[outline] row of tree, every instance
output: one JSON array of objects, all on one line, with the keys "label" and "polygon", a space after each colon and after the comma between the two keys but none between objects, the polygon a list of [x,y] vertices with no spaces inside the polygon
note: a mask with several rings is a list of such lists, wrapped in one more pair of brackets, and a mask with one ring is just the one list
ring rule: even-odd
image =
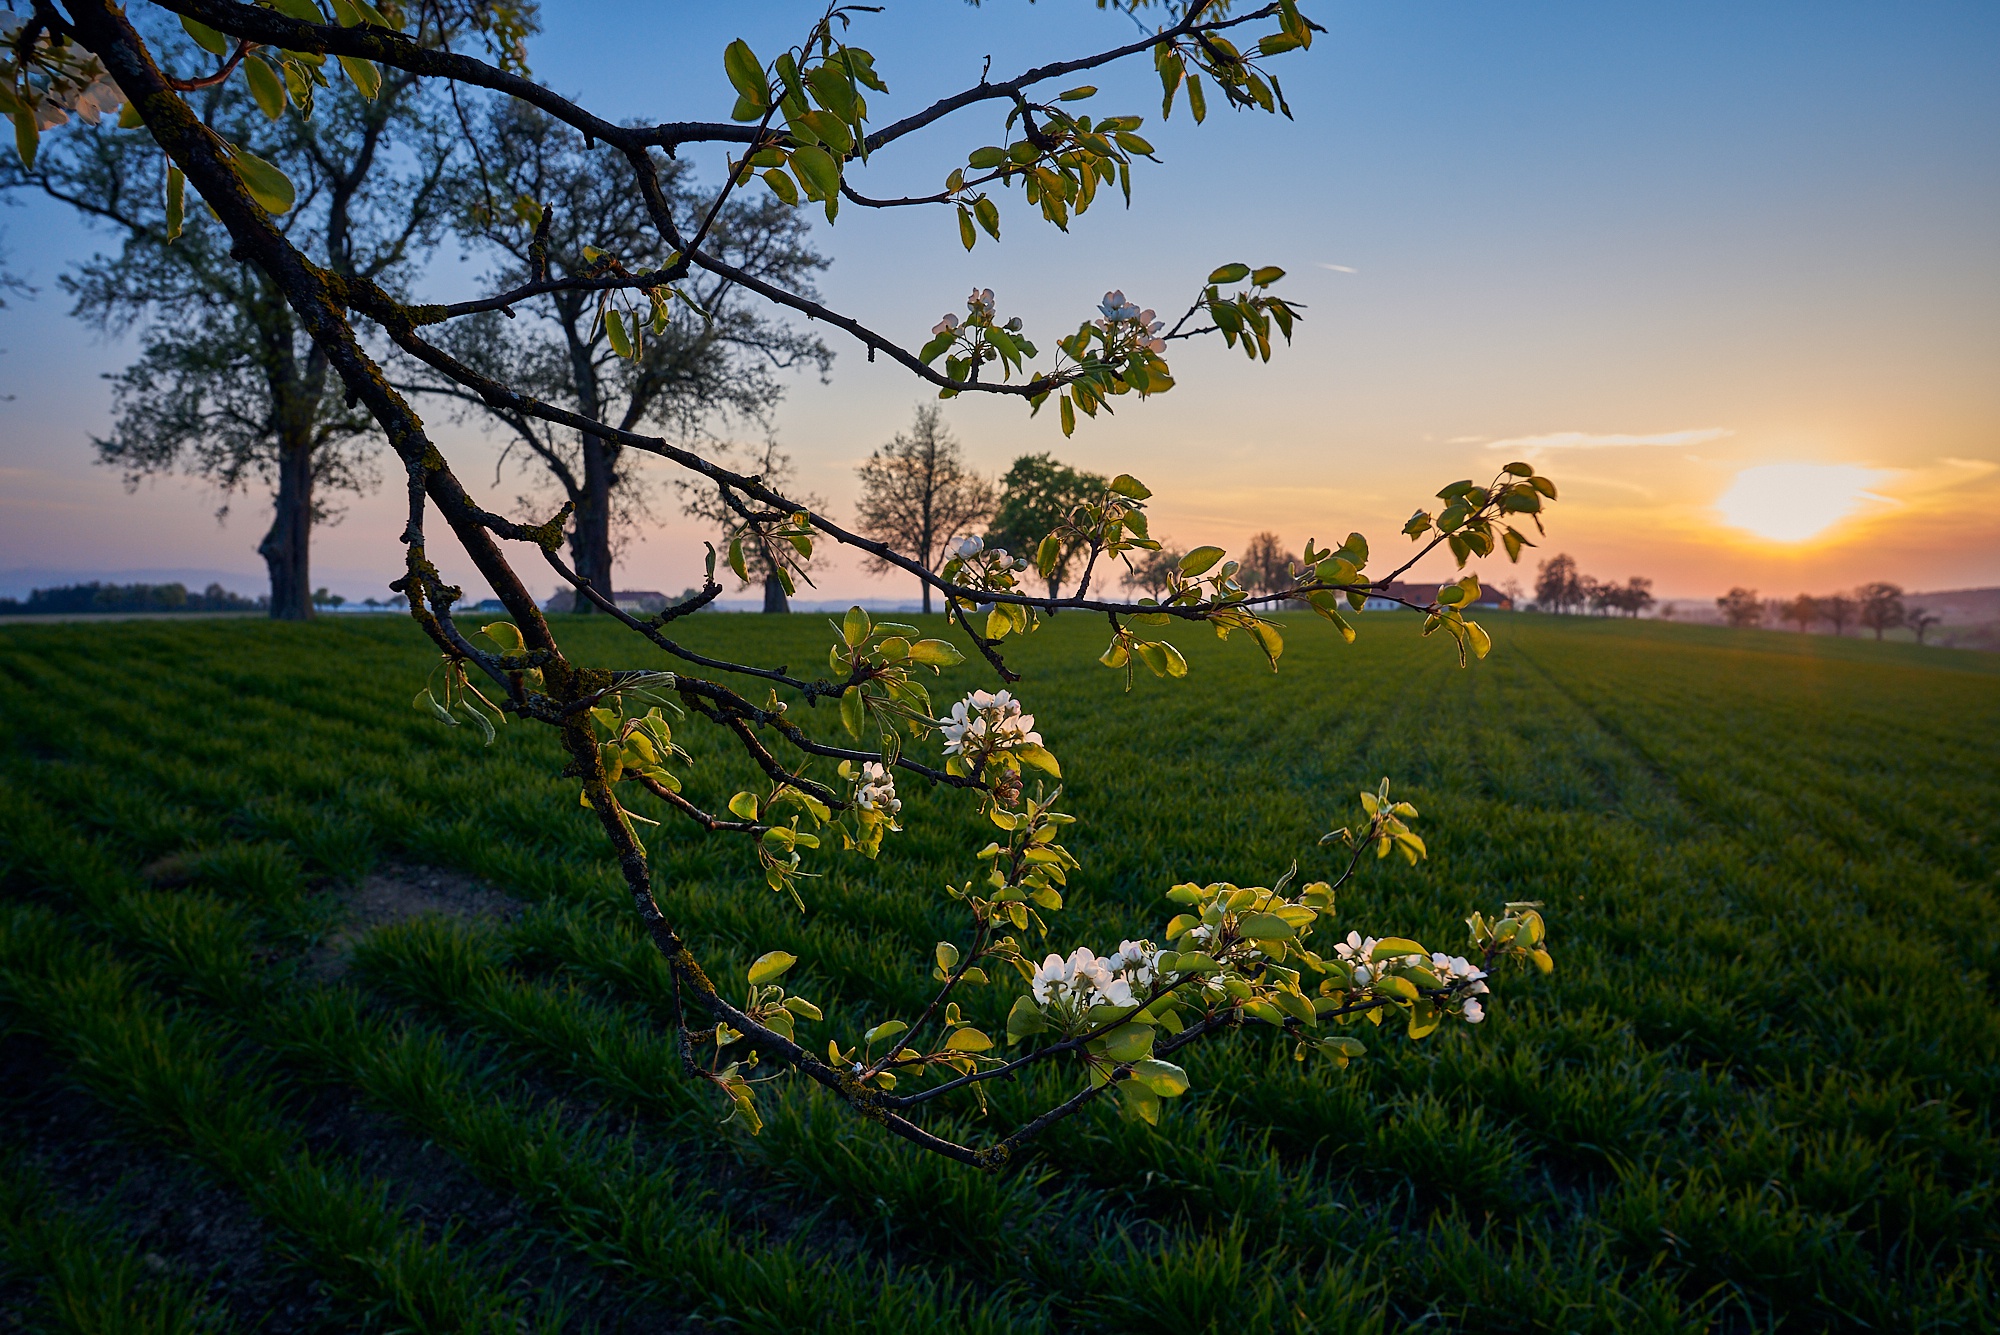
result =
[{"label": "row of tree", "polygon": [[92,582],[32,590],[26,600],[0,597],[0,616],[121,612],[190,612],[255,611],[267,607],[267,600],[247,598],[212,582],[202,592],[191,592],[180,582],[159,584],[139,583],[121,585]]},{"label": "row of tree", "polygon": [[1756,590],[1736,586],[1716,601],[1726,623],[1739,627],[1791,624],[1802,634],[1821,622],[1831,626],[1834,634],[1843,636],[1850,625],[1872,630],[1878,641],[1892,628],[1909,628],[1921,645],[1930,629],[1940,623],[1942,616],[1923,607],[1907,605],[1903,588],[1890,582],[1870,582],[1850,591],[1817,596],[1802,593],[1791,599],[1763,599]]},{"label": "row of tree", "polygon": [[1635,618],[1655,603],[1651,578],[1633,576],[1622,585],[1614,581],[1603,581],[1582,572],[1575,559],[1567,554],[1558,554],[1538,564],[1534,602],[1539,611],[1561,614],[1590,613],[1604,616],[1616,612]]},{"label": "row of tree", "polygon": [[[880,448],[860,467],[856,527],[867,536],[917,558],[931,571],[942,567],[952,541],[971,534],[1016,554],[1028,555],[1078,507],[1102,496],[1110,482],[1102,475],[1076,469],[1043,452],[1019,457],[997,484],[970,469],[935,404],[919,405],[911,428]],[[1275,532],[1254,534],[1241,553],[1238,581],[1251,590],[1274,590],[1292,584],[1297,556]],[[1123,587],[1159,596],[1184,553],[1165,542],[1159,551],[1137,552],[1115,573]],[[1051,598],[1079,571],[1080,543],[1061,550],[1048,581]],[[876,573],[894,573],[899,568],[887,561],[869,561]],[[928,583],[922,589],[924,611],[933,610]]]}]

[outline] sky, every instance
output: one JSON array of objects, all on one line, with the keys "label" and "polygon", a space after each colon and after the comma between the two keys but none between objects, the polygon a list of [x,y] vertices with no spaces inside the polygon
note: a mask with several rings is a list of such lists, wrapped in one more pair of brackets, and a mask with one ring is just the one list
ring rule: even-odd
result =
[{"label": "sky", "polygon": [[[2000,79],[2000,8],[1991,4],[1303,2],[1325,31],[1310,49],[1275,60],[1295,120],[1221,110],[1196,128],[1182,104],[1164,125],[1149,58],[1095,74],[1094,113],[1137,112],[1162,162],[1136,168],[1131,209],[1103,203],[1062,234],[1002,196],[1004,241],[964,252],[948,211],[849,211],[816,230],[828,303],[915,345],[976,284],[1048,347],[1113,287],[1161,311],[1183,308],[1210,269],[1234,259],[1288,270],[1277,291],[1307,307],[1295,341],[1258,365],[1216,343],[1173,350],[1176,389],[1062,436],[1051,412],[1031,420],[1018,400],[954,399],[945,413],[975,467],[997,475],[1019,454],[1045,450],[1091,471],[1134,473],[1155,491],[1153,531],[1179,544],[1239,547],[1256,530],[1274,529],[1294,548],[1363,531],[1385,555],[1406,549],[1397,528],[1441,486],[1526,458],[1560,485],[1545,537],[1519,568],[1483,563],[1485,581],[1533,583],[1533,560],[1563,550],[1599,577],[1649,576],[1665,596],[1709,597],[1737,584],[1780,595],[1887,579],[1917,591],[2000,584]],[[56,276],[106,239],[44,201],[0,210],[11,267],[39,290],[0,315],[0,594],[61,575],[211,574],[254,593],[267,506],[247,495],[218,523],[219,495],[195,480],[157,479],[129,492],[90,453],[109,423],[108,373],[135,351],[70,320]],[[559,2],[530,52],[535,77],[611,118],[721,119],[731,102],[720,53],[738,35],[766,58],[801,38],[817,7]],[[977,80],[1130,40],[1134,21],[1078,0],[991,0],[977,7],[907,0],[856,20],[849,39],[874,51],[891,93],[871,98],[877,125]],[[837,519],[852,515],[855,465],[907,423],[926,390],[835,336],[831,374],[790,380],[775,434]],[[377,493],[315,538],[315,579],[350,597],[382,596],[399,569],[399,499]],[[857,184],[872,195],[932,189],[969,148],[1000,140],[1001,111],[964,111],[876,157]],[[698,580],[704,532],[669,506],[625,548],[620,585],[675,591]],[[466,482],[498,505],[519,494],[519,479],[494,476],[495,444],[439,417],[434,431]],[[826,598],[911,596],[835,555],[814,568]],[[447,253],[435,283],[458,296],[477,276]],[[1451,562],[1433,557],[1415,573],[1443,577]],[[461,557],[443,564],[477,590]]]}]

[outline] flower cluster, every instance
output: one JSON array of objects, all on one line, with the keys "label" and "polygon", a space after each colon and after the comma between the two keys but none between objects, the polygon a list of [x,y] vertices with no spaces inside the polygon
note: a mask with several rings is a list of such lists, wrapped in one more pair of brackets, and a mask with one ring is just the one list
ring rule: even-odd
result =
[{"label": "flower cluster", "polygon": [[1033,730],[1034,715],[1022,713],[1020,702],[1004,689],[996,693],[975,691],[955,703],[949,715],[940,721],[946,755],[979,756],[1026,747],[1040,747],[1043,739]]},{"label": "flower cluster", "polygon": [[1164,353],[1166,345],[1161,335],[1165,326],[1151,309],[1142,309],[1127,300],[1122,290],[1114,290],[1106,293],[1099,307],[1103,317],[1097,324],[1108,336],[1108,342],[1115,345],[1128,340],[1134,346],[1158,354]]},{"label": "flower cluster", "polygon": [[893,775],[880,762],[870,761],[864,763],[860,782],[855,791],[855,803],[863,810],[892,818],[900,812],[902,804],[896,793]]},{"label": "flower cluster", "polygon": [[[973,289],[967,300],[968,316],[963,320],[954,313],[946,313],[930,332],[935,336],[944,336],[956,333],[962,327],[993,327],[997,313],[997,302],[992,288]],[[1006,330],[1018,332],[1024,323],[1018,316],[1000,326]]]},{"label": "flower cluster", "polygon": [[[30,61],[48,73],[48,81],[36,98],[32,87],[20,87],[15,91],[29,95],[20,99],[29,103],[38,132],[66,124],[72,111],[94,127],[105,114],[115,114],[126,102],[125,96],[96,56],[71,43],[57,48],[49,44],[45,32]],[[30,15],[8,11],[0,16],[0,46],[11,53]],[[0,73],[14,75],[13,61],[0,61]]]},{"label": "flower cluster", "polygon": [[1473,965],[1464,956],[1449,956],[1437,951],[1431,958],[1431,969],[1447,987],[1454,987],[1454,995],[1462,997],[1458,1012],[1467,1023],[1480,1023],[1483,1019],[1483,1004],[1476,997],[1488,993],[1487,972]]},{"label": "flower cluster", "polygon": [[1155,965],[1158,952],[1149,942],[1123,941],[1117,953],[1099,958],[1089,947],[1079,947],[1066,958],[1051,952],[1030,978],[1031,993],[1037,1006],[1052,1007],[1079,1015],[1100,1004],[1122,1007],[1136,1007],[1140,1001],[1134,990],[1146,988],[1156,976]]}]

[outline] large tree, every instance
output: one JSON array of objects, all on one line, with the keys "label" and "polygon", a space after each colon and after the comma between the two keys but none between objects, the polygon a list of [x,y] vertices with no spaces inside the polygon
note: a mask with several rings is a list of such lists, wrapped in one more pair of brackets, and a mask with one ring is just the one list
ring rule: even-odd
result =
[{"label": "large tree", "polygon": [[1871,582],[1855,589],[1856,617],[1860,624],[1872,630],[1878,641],[1884,638],[1885,630],[1905,625],[1906,613],[1902,588],[1896,584],[1884,582]]},{"label": "large tree", "polygon": [[[94,443],[99,461],[123,471],[129,486],[150,475],[181,471],[209,480],[223,492],[222,514],[240,494],[264,490],[272,496],[273,518],[257,549],[267,566],[273,618],[311,618],[310,542],[313,527],[338,517],[337,496],[364,491],[377,477],[370,455],[380,427],[340,381],[271,274],[238,258],[227,230],[167,182],[158,147],[144,132],[117,127],[106,114],[90,131],[53,137],[29,165],[9,165],[0,184],[39,190],[112,230],[120,244],[62,276],[77,315],[110,334],[137,330],[141,354],[113,380],[115,411],[112,432]],[[410,72],[390,69],[367,97],[345,78],[315,92],[287,79],[259,54],[248,54],[256,82],[225,82],[197,91],[193,105],[205,127],[283,173],[296,199],[274,221],[284,236],[333,274],[399,291],[438,236],[444,218],[442,184],[457,144],[440,119],[438,99]],[[466,15],[430,7],[415,38],[437,46]],[[283,115],[285,103],[310,101],[311,115]]]},{"label": "large tree", "polygon": [[[1309,46],[1316,31],[1289,0],[1245,12],[1193,0],[1135,39],[1008,77],[1002,71],[884,125],[873,115],[888,86],[847,30],[869,12],[835,8],[815,16],[797,45],[767,61],[738,40],[722,56],[735,101],[725,120],[616,125],[528,80],[506,42],[495,57],[425,48],[365,0],[338,0],[333,23],[309,0],[156,0],[218,32],[299,59],[339,56],[346,77],[371,84],[384,66],[503,94],[544,111],[617,154],[658,238],[659,267],[551,274],[456,302],[418,304],[311,262],[272,220],[272,173],[189,114],[186,43],[147,38],[114,0],[42,0],[16,44],[12,114],[30,135],[44,103],[78,104],[102,73],[133,100],[149,134],[229,229],[233,253],[268,276],[407,469],[410,507],[400,529],[410,613],[442,655],[418,704],[489,739],[493,710],[549,725],[663,966],[674,1051],[685,1074],[728,1099],[753,1132],[766,1062],[792,1069],[875,1128],[970,1166],[1004,1168],[1037,1134],[1111,1096],[1129,1117],[1153,1123],[1191,1081],[1173,1055],[1256,1023],[1283,1035],[1294,1056],[1344,1065],[1366,1050],[1345,1025],[1395,1015],[1413,1038],[1483,1018],[1486,971],[1507,964],[1551,970],[1543,919],[1530,904],[1472,916],[1464,958],[1403,938],[1317,935],[1365,854],[1425,857],[1414,809],[1379,782],[1353,821],[1319,842],[1346,850],[1324,881],[1254,888],[1181,880],[1159,938],[1032,961],[1019,943],[1046,932],[1081,861],[1068,845],[1062,766],[1012,691],[973,690],[944,709],[928,695],[926,672],[964,661],[955,644],[847,610],[819,668],[720,658],[676,641],[667,625],[720,588],[641,620],[600,601],[648,649],[631,665],[573,661],[508,556],[525,552],[596,600],[602,596],[565,561],[559,522],[490,512],[470,498],[440,445],[355,332],[357,319],[494,407],[653,454],[740,504],[741,528],[810,561],[816,541],[882,556],[887,549],[710,450],[600,422],[452,357],[436,328],[556,292],[608,294],[629,321],[706,275],[743,286],[772,307],[814,317],[947,395],[988,394],[1050,407],[1061,428],[1172,389],[1171,341],[1213,334],[1257,360],[1291,332],[1295,311],[1270,290],[1284,272],[1231,261],[1209,272],[1171,325],[1113,291],[1046,355],[985,293],[916,346],[733,263],[710,244],[719,210],[676,207],[655,149],[729,151],[728,190],[767,189],[788,207],[944,210],[967,249],[1000,230],[1000,200],[1019,197],[1053,226],[1120,194],[1152,151],[1137,113],[1090,111],[1097,89],[1072,78],[1142,56],[1199,120],[1210,96],[1243,109],[1286,110],[1265,62]],[[787,992],[790,952],[766,950],[735,977],[712,974],[660,904],[665,882],[634,817],[747,839],[766,886],[802,903],[804,851],[880,853],[897,825],[899,776],[971,795],[990,834],[946,893],[958,927],[914,959],[912,976],[863,979],[871,996],[915,998],[866,1028]],[[1350,637],[1342,610],[1388,590],[1428,554],[1517,554],[1555,486],[1518,461],[1483,483],[1453,482],[1403,526],[1405,559],[1371,578],[1365,538],[1306,552],[1290,589],[1251,594],[1219,546],[1191,548],[1156,604],[1089,594],[1087,574],[1068,598],[1023,589],[1017,560],[968,551],[934,573],[904,552],[896,564],[933,587],[996,683],[1019,684],[1002,642],[1064,607],[1106,616],[1105,667],[1181,678],[1190,663],[1162,634],[1175,625],[1235,638],[1275,669],[1286,646],[1270,608],[1303,601]],[[1088,571],[1158,545],[1146,535],[1148,487],[1122,472],[1062,508],[1032,544],[1045,578],[1072,549]],[[863,192],[870,165],[963,112],[1000,140],[950,155],[939,192],[881,199]],[[472,632],[426,550],[435,510],[507,612]],[[763,777],[735,795],[705,794],[672,730],[712,725]],[[1463,614],[1479,585],[1467,575],[1417,607],[1464,662],[1489,650],[1488,634]],[[993,1110],[1012,1127],[975,1145],[950,1139],[990,1081],[1025,1074],[1010,1090],[1054,1090],[1043,1110],[1020,1115],[1013,1095]],[[1245,1082],[1263,1057],[1199,1068]],[[1026,978],[1013,999],[958,990]],[[805,714],[819,702],[836,712],[845,740]],[[1142,753],[1108,781],[1135,781]]]},{"label": "large tree", "polygon": [[[878,448],[858,469],[860,488],[856,511],[856,529],[864,535],[916,559],[927,570],[936,570],[943,561],[945,545],[957,537],[974,536],[994,514],[997,498],[992,482],[966,467],[959,444],[951,434],[936,403],[917,407],[911,429]],[[900,567],[887,557],[868,555],[863,564],[879,573],[892,573]],[[932,583],[920,579],[923,612],[932,612]]]},{"label": "large tree", "polygon": [[[599,287],[565,281],[648,271],[671,262],[672,249],[651,221],[648,199],[630,190],[627,164],[536,107],[501,98],[479,119],[473,152],[455,190],[458,223],[464,235],[496,260],[490,280],[503,289],[547,280],[554,289],[502,311],[486,311],[458,324],[440,342],[467,365],[616,431],[579,430],[541,420],[513,407],[491,405],[448,376],[430,372],[417,384],[491,411],[507,433],[510,454],[539,482],[550,483],[572,510],[569,543],[576,572],[607,599],[613,598],[613,561],[654,498],[617,432],[658,430],[683,443],[702,443],[721,425],[765,427],[768,411],[783,394],[778,372],[803,365],[825,373],[832,355],[822,342],[757,303],[735,277],[704,275],[632,319]],[[770,195],[732,198],[716,211],[706,245],[742,274],[811,295],[811,277],[827,263],[810,245],[806,222]],[[700,217],[713,200],[695,188],[688,164],[655,150],[652,164],[667,207]]]},{"label": "large tree", "polygon": [[987,540],[991,545],[1033,558],[1046,538],[1053,539],[1053,559],[1042,564],[1051,600],[1057,596],[1062,583],[1087,551],[1087,542],[1067,527],[1071,518],[1087,505],[1102,498],[1110,483],[1103,475],[1077,470],[1045,452],[1018,457],[1001,480],[1001,497]]}]

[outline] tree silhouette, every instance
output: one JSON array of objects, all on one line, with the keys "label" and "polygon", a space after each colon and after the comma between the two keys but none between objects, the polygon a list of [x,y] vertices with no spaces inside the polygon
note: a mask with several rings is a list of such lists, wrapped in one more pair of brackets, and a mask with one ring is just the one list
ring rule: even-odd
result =
[{"label": "tree silhouette", "polygon": [[[977,535],[994,513],[997,501],[994,485],[965,466],[960,447],[943,422],[941,409],[934,403],[917,407],[910,432],[898,434],[859,467],[860,493],[856,509],[856,529],[864,535],[908,555],[933,572],[941,565],[947,543],[964,536]],[[902,568],[886,558],[869,555],[863,565],[881,574]],[[923,612],[932,612],[932,585],[920,579]]]}]

